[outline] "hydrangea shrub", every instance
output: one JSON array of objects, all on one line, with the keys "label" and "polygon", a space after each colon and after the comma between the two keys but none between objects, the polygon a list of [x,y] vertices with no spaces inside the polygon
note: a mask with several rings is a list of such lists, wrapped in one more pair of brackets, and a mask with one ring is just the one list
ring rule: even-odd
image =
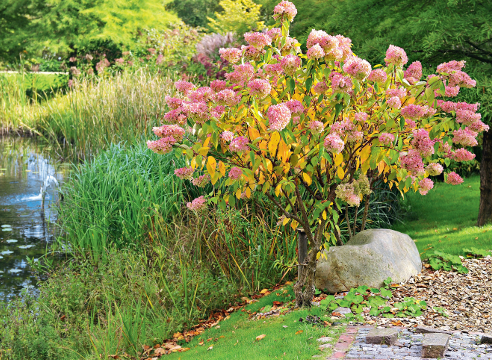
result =
[{"label": "hydrangea shrub", "polygon": [[[373,66],[351,52],[351,40],[340,35],[332,36],[323,31],[313,30],[307,40],[307,53],[301,53],[299,43],[289,36],[289,25],[298,11],[292,3],[283,0],[274,9],[275,27],[267,31],[245,35],[248,46],[220,50],[221,56],[233,65],[232,71],[226,75],[227,81],[215,80],[207,87],[196,88],[192,83],[181,81],[176,82],[178,97],[166,99],[171,111],[165,117],[166,124],[153,130],[161,139],[148,142],[148,147],[159,154],[175,150],[188,159],[189,167],[176,170],[176,175],[202,186],[209,181],[214,184],[221,180],[228,191],[197,199],[186,205],[193,211],[202,211],[212,204],[224,208],[229,205],[234,206],[237,199],[249,198],[256,192],[265,194],[282,212],[281,224],[305,228],[310,245],[305,270],[295,285],[297,306],[309,305],[313,296],[315,267],[324,238],[330,238],[335,231],[342,206],[359,206],[361,200],[371,192],[368,174],[379,176],[402,192],[414,190],[424,195],[434,187],[430,177],[441,174],[452,159],[463,161],[475,157],[465,147],[475,145],[477,134],[488,129],[477,112],[478,105],[451,101],[461,87],[473,87],[476,83],[463,70],[465,61],[453,61],[439,65],[434,74],[422,79],[422,66],[418,61],[403,69],[408,60],[404,49],[391,45],[386,52],[385,66]],[[455,172],[445,173],[445,182],[459,185],[463,180]]]}]

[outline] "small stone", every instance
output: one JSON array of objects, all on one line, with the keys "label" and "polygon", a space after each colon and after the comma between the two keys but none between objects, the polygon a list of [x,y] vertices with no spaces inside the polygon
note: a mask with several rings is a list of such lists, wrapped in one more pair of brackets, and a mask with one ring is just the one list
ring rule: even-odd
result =
[{"label": "small stone", "polygon": [[452,333],[452,332],[440,329],[436,329],[431,327],[419,326],[415,328],[415,333],[441,333],[451,335]]},{"label": "small stone", "polygon": [[381,344],[392,345],[396,342],[399,331],[395,329],[391,328],[385,328],[381,329],[374,329],[370,330],[366,337],[366,343],[371,344]]},{"label": "small stone", "polygon": [[448,346],[450,337],[448,334],[440,333],[426,333],[422,342],[422,358],[442,358]]},{"label": "small stone", "polygon": [[332,341],[333,339],[330,337],[323,337],[316,340],[320,343],[328,343]]},{"label": "small stone", "polygon": [[492,344],[492,334],[483,334],[481,337],[480,343],[483,344]]},{"label": "small stone", "polygon": [[350,313],[352,313],[351,309],[350,308],[338,307],[338,308],[333,311],[333,312],[342,314],[343,315]]},{"label": "small stone", "polygon": [[332,345],[328,343],[326,343],[321,345],[317,348],[320,350],[325,350],[333,347],[332,346]]}]

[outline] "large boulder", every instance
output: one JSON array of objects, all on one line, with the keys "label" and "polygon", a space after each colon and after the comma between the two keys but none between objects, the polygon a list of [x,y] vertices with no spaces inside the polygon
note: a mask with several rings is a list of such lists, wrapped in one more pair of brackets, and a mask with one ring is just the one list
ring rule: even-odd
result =
[{"label": "large boulder", "polygon": [[315,284],[318,289],[325,289],[331,293],[347,291],[351,288],[363,285],[378,288],[383,285],[383,281],[390,277],[393,282],[402,282],[421,272],[422,264],[417,248],[414,242],[408,235],[387,229],[373,229],[360,232],[343,246],[332,247],[319,258],[316,270]]}]

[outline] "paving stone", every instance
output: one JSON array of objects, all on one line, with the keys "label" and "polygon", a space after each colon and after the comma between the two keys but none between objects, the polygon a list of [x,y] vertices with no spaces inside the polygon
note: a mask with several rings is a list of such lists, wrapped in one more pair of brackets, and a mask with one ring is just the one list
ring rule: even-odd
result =
[{"label": "paving stone", "polygon": [[326,350],[332,348],[332,345],[328,343],[326,343],[321,345],[317,348],[320,350]]},{"label": "paving stone", "polygon": [[450,337],[448,334],[436,333],[426,333],[422,342],[422,357],[427,358],[434,358],[443,357],[446,350],[449,344]]},{"label": "paving stone", "polygon": [[392,345],[396,342],[399,330],[391,328],[384,328],[382,329],[374,329],[370,330],[366,337],[366,343],[371,344],[383,344]]},{"label": "paving stone", "polygon": [[322,337],[320,338],[319,338],[316,340],[320,343],[327,343],[332,341],[334,340],[330,337]]},{"label": "paving stone", "polygon": [[483,344],[492,344],[492,334],[484,334],[481,336],[480,343]]},{"label": "paving stone", "polygon": [[449,331],[438,329],[433,328],[431,327],[419,326],[415,328],[415,333],[442,333],[450,335],[454,334],[450,331]]}]

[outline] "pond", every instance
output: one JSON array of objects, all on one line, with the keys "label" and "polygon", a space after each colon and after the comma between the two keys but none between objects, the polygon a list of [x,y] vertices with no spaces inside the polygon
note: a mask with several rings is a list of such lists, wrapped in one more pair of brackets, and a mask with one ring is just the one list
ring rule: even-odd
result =
[{"label": "pond", "polygon": [[0,137],[0,301],[6,301],[19,294],[22,289],[28,289],[35,292],[37,284],[36,276],[32,272],[28,262],[28,258],[37,260],[46,253],[46,249],[53,240],[56,229],[56,202],[58,201],[57,190],[70,168],[69,164],[58,162],[51,158],[48,149],[42,143],[31,138],[9,137]]}]

